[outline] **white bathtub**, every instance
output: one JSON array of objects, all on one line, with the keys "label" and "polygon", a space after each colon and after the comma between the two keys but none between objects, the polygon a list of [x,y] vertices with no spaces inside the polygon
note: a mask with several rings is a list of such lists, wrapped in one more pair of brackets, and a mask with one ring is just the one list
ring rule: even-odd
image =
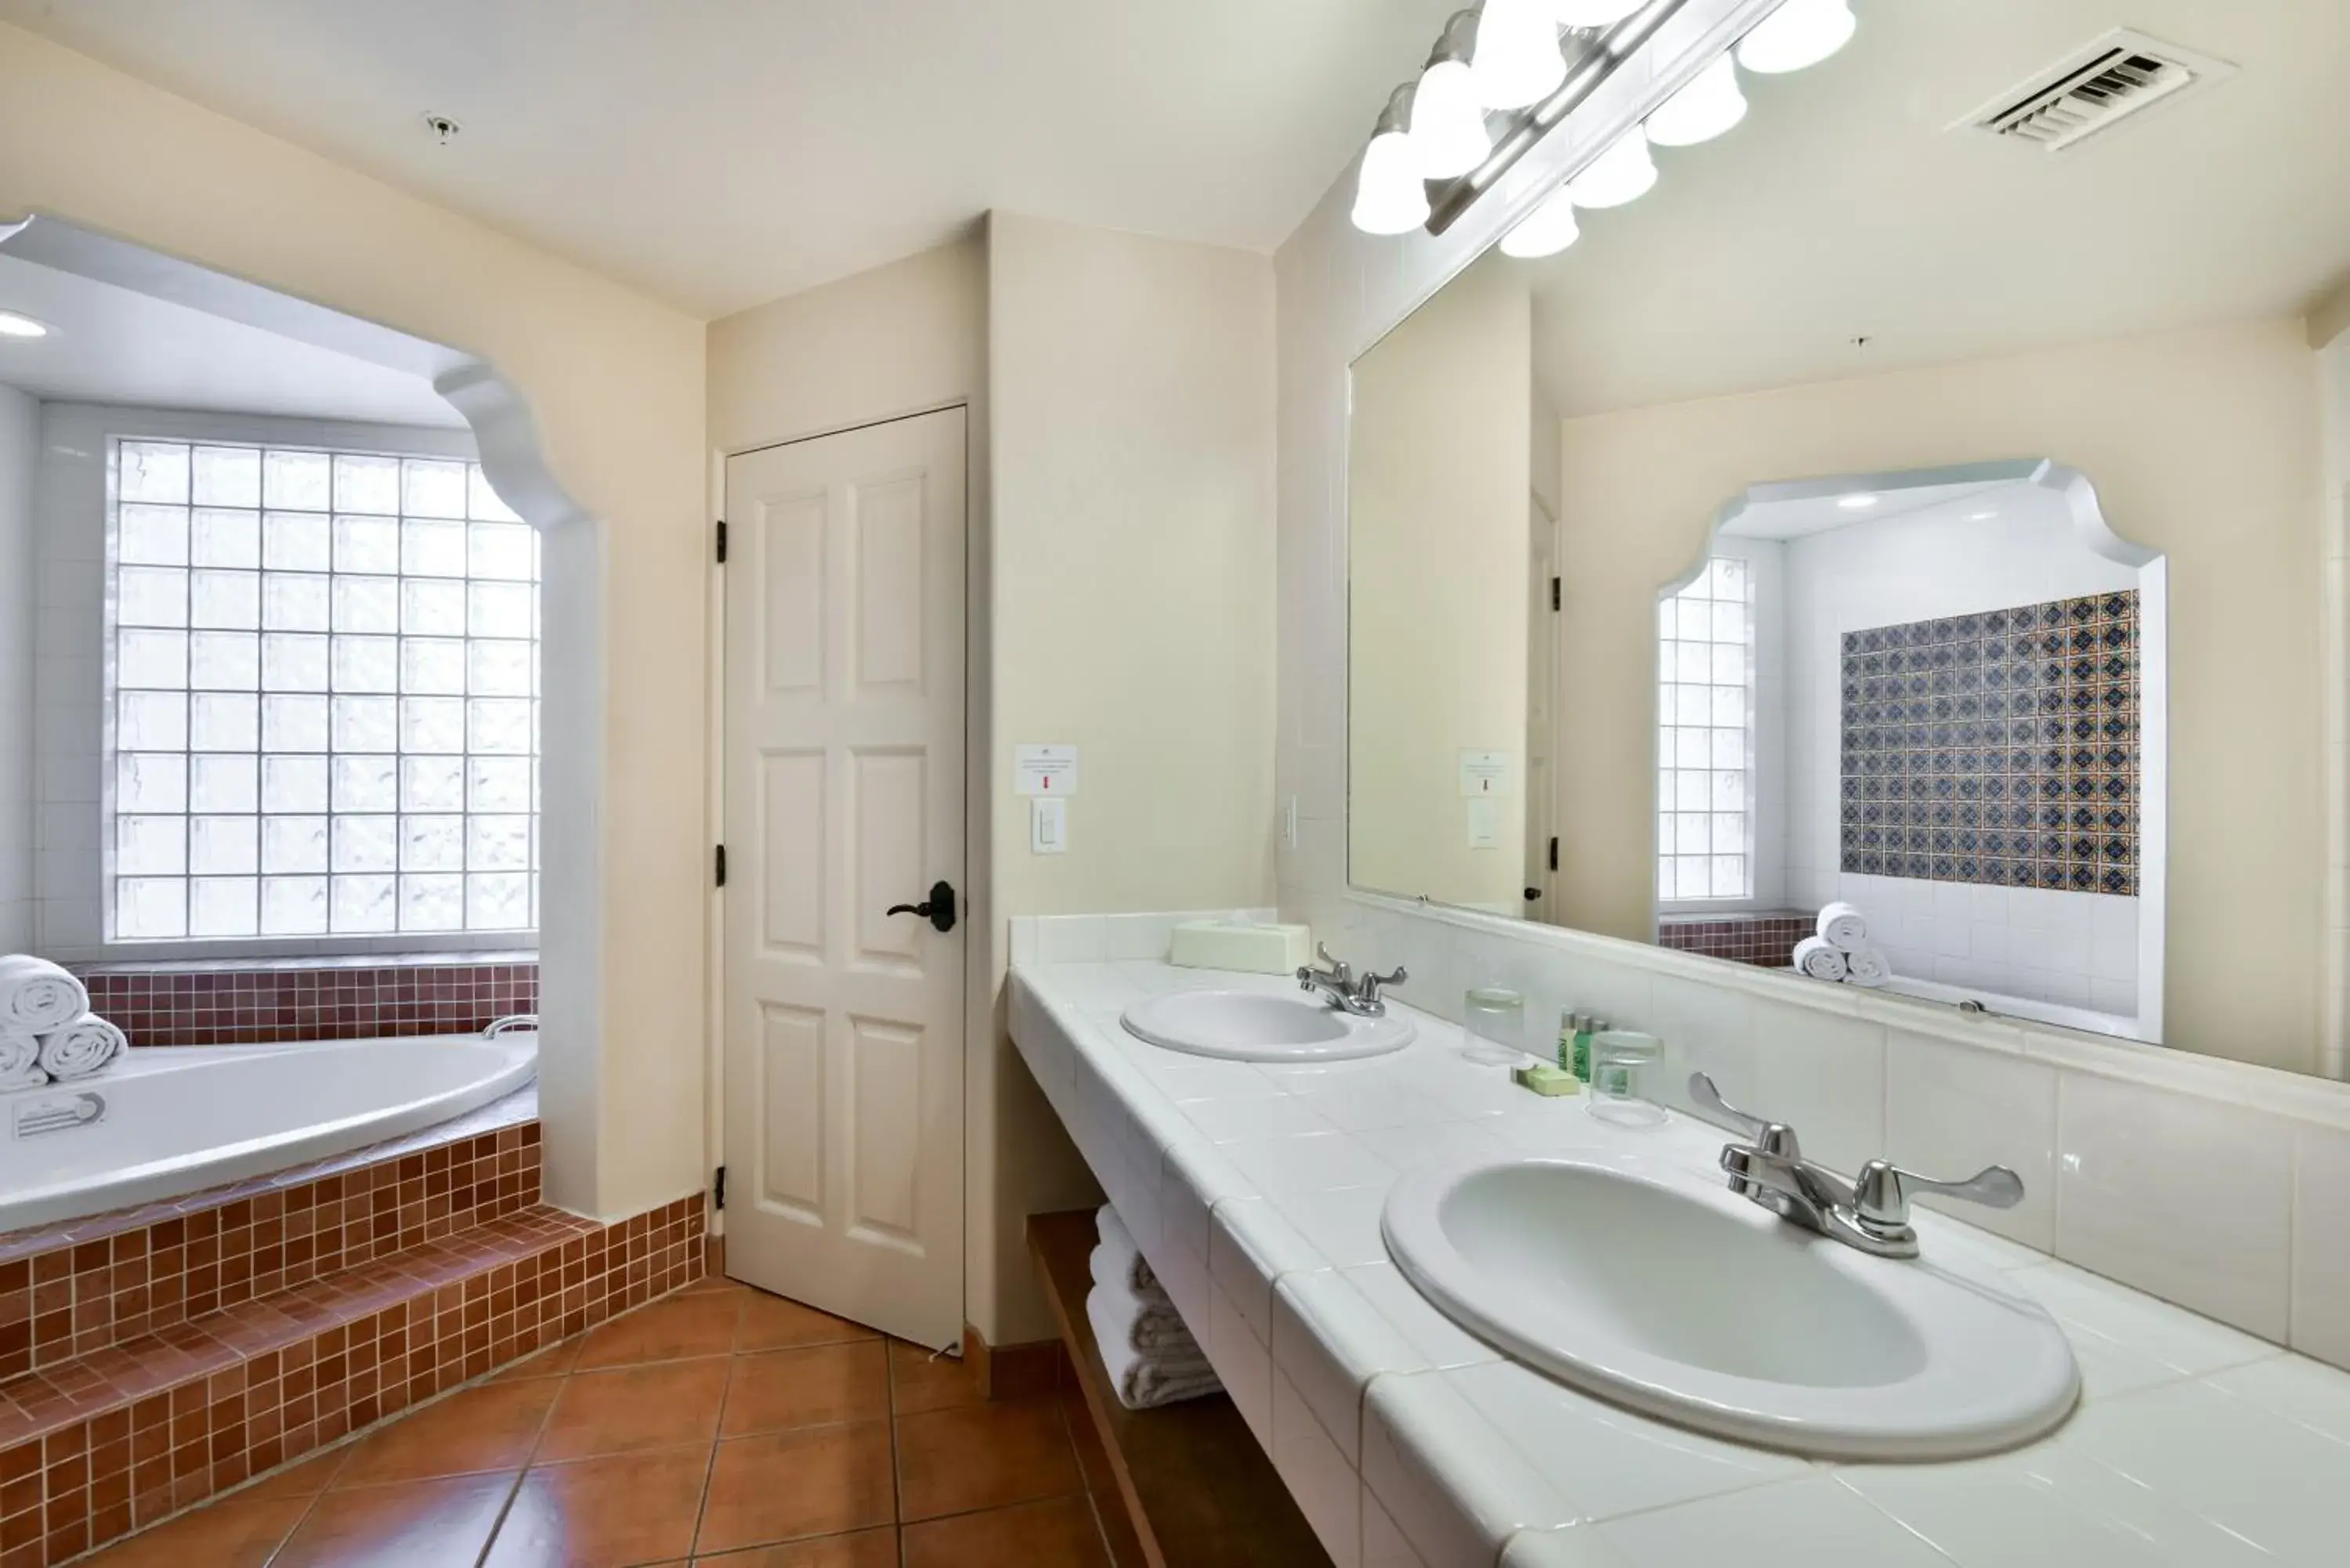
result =
[{"label": "white bathtub", "polygon": [[96,1078],[0,1096],[0,1232],[171,1198],[364,1147],[473,1110],[529,1082],[536,1071],[536,1034],[513,1032],[492,1040],[464,1035],[280,1044],[134,1049],[119,1068]]},{"label": "white bathtub", "polygon": [[1958,1006],[1972,1002],[1990,1013],[2128,1039],[2142,1039],[2136,1019],[2071,1005],[2005,994],[1979,988],[1896,975],[1882,989],[1885,992]]}]

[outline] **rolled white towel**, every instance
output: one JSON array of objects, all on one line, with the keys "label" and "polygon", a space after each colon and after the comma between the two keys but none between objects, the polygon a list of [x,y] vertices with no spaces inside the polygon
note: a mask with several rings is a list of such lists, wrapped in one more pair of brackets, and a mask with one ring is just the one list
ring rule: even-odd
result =
[{"label": "rolled white towel", "polygon": [[0,957],[0,1026],[41,1034],[61,1028],[87,1012],[90,1002],[84,981],[55,963],[30,955],[17,954]]},{"label": "rolled white towel", "polygon": [[1872,989],[1883,987],[1894,978],[1894,971],[1883,950],[1866,942],[1844,955],[1852,984]]},{"label": "rolled white towel", "polygon": [[26,1032],[0,1028],[0,1093],[44,1086],[49,1082],[48,1075],[37,1065],[39,1044],[37,1037]]},{"label": "rolled white towel", "polygon": [[1127,1288],[1139,1296],[1158,1288],[1156,1277],[1112,1206],[1105,1203],[1097,1213],[1097,1228],[1099,1243],[1094,1257],[1094,1276],[1104,1282],[1121,1280]]},{"label": "rolled white towel", "polygon": [[1140,1352],[1119,1340],[1120,1327],[1110,1315],[1105,1291],[1098,1287],[1088,1293],[1087,1307],[1105,1370],[1121,1404],[1130,1409],[1148,1408],[1221,1391],[1221,1383],[1202,1353],[1182,1357]]},{"label": "rolled white towel", "polygon": [[1118,1279],[1103,1280],[1097,1275],[1092,1294],[1103,1298],[1103,1311],[1116,1323],[1125,1325],[1124,1339],[1133,1347],[1147,1354],[1198,1355],[1197,1342],[1163,1291],[1156,1288],[1147,1293],[1132,1293]]},{"label": "rolled white towel", "polygon": [[1829,982],[1841,982],[1847,978],[1846,956],[1822,938],[1815,936],[1803,939],[1794,948],[1794,966],[1808,978]]},{"label": "rolled white towel", "polygon": [[1867,921],[1860,910],[1849,902],[1833,901],[1819,910],[1814,930],[1818,938],[1837,950],[1848,952],[1866,943],[1867,937]]},{"label": "rolled white towel", "polygon": [[86,1012],[63,1027],[39,1036],[38,1065],[56,1081],[62,1082],[96,1076],[114,1065],[128,1048],[127,1039],[118,1027],[99,1016]]}]

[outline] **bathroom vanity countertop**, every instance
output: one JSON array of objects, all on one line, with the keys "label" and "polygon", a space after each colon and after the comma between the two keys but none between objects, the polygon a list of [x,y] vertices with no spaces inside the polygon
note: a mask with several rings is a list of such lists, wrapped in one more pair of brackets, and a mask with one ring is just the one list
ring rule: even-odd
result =
[{"label": "bathroom vanity countertop", "polygon": [[1723,1561],[1755,1568],[2184,1568],[2342,1563],[2350,1526],[2350,1376],[1940,1215],[1918,1217],[1925,1252],[1995,1271],[2046,1305],[2072,1338],[2085,1384],[2081,1408],[2051,1438],[1991,1459],[1920,1465],[1831,1465],[1711,1438],[1619,1409],[1517,1365],[1455,1326],[1419,1295],[1388,1259],[1378,1225],[1388,1186],[1403,1168],[1461,1153],[1638,1148],[1714,1180],[1723,1131],[1676,1114],[1659,1128],[1621,1128],[1592,1118],[1582,1097],[1543,1099],[1459,1055],[1460,1028],[1409,1008],[1419,1037],[1393,1055],[1307,1066],[1271,1066],[1179,1055],[1128,1035],[1118,1015],[1136,998],[1185,986],[1294,990],[1287,979],[1171,968],[1160,962],[1014,962],[1008,1009],[1013,1039],[1339,1568],[1662,1568]]}]

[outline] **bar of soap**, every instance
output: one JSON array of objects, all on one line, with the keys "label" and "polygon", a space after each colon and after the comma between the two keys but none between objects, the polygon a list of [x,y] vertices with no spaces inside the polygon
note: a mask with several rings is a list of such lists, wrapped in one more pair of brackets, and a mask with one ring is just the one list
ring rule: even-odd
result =
[{"label": "bar of soap", "polygon": [[1258,923],[1224,917],[1178,923],[1172,933],[1169,961],[1177,966],[1273,974],[1291,974],[1313,959],[1309,928],[1302,924]]},{"label": "bar of soap", "polygon": [[1547,1063],[1536,1063],[1513,1069],[1512,1076],[1514,1082],[1536,1094],[1547,1096],[1564,1096],[1576,1095],[1582,1087],[1581,1081],[1572,1073]]}]

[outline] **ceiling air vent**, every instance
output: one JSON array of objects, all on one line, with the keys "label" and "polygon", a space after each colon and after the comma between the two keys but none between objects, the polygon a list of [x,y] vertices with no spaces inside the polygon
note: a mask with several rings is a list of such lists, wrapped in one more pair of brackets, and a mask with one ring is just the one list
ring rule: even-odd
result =
[{"label": "ceiling air vent", "polygon": [[2159,101],[2234,73],[2234,66],[2124,28],[2110,34],[1997,98],[1959,124],[2053,151],[2061,151]]}]

